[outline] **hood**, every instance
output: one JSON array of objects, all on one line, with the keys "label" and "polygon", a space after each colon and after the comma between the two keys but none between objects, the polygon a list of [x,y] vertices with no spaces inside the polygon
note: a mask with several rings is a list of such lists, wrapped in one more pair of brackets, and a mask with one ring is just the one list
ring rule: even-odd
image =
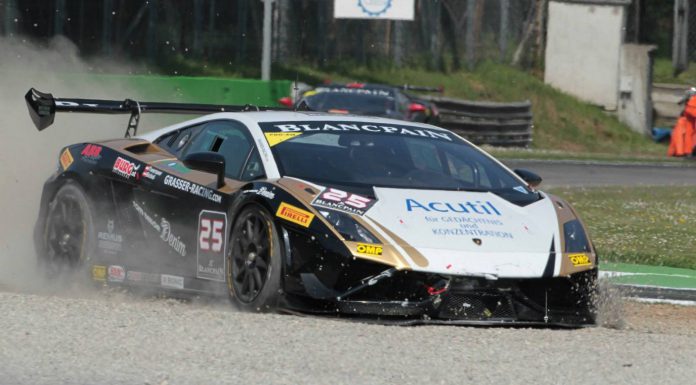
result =
[{"label": "hood", "polygon": [[374,188],[377,202],[365,215],[375,223],[382,236],[389,240],[406,255],[404,248],[413,248],[429,261],[426,267],[412,264],[414,270],[434,273],[483,276],[490,278],[519,277],[539,277],[555,273],[555,251],[559,246],[559,228],[557,216],[549,199],[543,199],[524,207],[517,206],[489,192],[471,192]]}]

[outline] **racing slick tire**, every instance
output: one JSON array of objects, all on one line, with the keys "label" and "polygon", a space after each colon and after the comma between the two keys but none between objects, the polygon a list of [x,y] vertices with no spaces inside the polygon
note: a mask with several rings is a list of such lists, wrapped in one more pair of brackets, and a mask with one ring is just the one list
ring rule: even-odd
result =
[{"label": "racing slick tire", "polygon": [[260,312],[273,311],[277,306],[281,291],[282,250],[277,230],[271,215],[265,210],[259,206],[253,204],[243,209],[239,215],[231,232],[229,249],[226,264],[226,278],[229,296],[233,304],[240,310],[252,312]]},{"label": "racing slick tire", "polygon": [[80,271],[93,254],[96,246],[96,236],[94,228],[94,219],[93,210],[87,195],[77,182],[68,181],[57,190],[55,195],[48,205],[45,225],[38,249],[39,253],[38,258],[39,267],[48,278],[55,278],[64,274]]}]

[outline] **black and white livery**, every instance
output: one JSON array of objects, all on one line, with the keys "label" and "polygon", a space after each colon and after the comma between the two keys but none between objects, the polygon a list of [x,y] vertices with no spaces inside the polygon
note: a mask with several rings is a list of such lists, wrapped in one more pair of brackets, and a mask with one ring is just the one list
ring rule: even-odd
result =
[{"label": "black and white livery", "polygon": [[130,113],[129,133],[134,134],[140,114],[147,111],[213,113],[136,137],[70,145],[61,151],[58,170],[45,183],[35,234],[38,256],[49,274],[65,269],[87,272],[92,279],[110,285],[123,285],[228,296],[235,305],[248,311],[274,310],[361,317],[408,323],[453,323],[586,325],[594,323],[593,297],[598,257],[576,212],[566,201],[535,189],[542,179],[527,170],[511,170],[475,146],[451,132],[431,125],[383,118],[296,111],[259,111],[254,107],[217,106],[56,98],[31,90],[25,95],[31,116],[40,130],[52,123],[56,112]]}]

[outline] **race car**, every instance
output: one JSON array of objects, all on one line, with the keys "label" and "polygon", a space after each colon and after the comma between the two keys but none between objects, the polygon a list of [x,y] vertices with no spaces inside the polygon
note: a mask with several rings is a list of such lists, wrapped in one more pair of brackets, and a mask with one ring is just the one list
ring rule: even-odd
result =
[{"label": "race car", "polygon": [[[56,112],[131,113],[125,139],[79,143],[65,147],[59,154],[58,168],[44,185],[35,232],[36,253],[49,276],[71,269],[105,285],[124,285],[185,293],[227,296],[240,309],[251,311],[273,310],[407,323],[591,325],[595,320],[594,299],[598,257],[581,220],[568,202],[536,189],[542,178],[527,170],[510,170],[488,154],[450,131],[432,125],[374,117],[227,106],[56,98],[32,89],[25,96],[32,119],[40,131],[52,123]],[[140,114],[147,112],[210,113],[206,115],[135,137]]]},{"label": "race car", "polygon": [[279,99],[280,104],[290,107],[296,106],[302,110],[320,111],[343,114],[352,114],[385,117],[410,121],[433,123],[437,123],[438,111],[435,104],[423,99],[404,92],[409,90],[414,91],[442,92],[442,88],[421,87],[406,85],[400,87],[376,84],[354,82],[345,84],[327,84],[304,92],[295,105],[290,97]]}]

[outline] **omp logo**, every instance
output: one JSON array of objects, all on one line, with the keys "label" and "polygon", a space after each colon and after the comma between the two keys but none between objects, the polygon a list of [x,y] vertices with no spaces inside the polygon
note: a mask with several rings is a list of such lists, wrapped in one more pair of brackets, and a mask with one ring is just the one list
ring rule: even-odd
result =
[{"label": "omp logo", "polygon": [[573,266],[577,267],[584,266],[588,266],[592,264],[588,255],[583,253],[578,253],[576,254],[569,254],[568,256]]},{"label": "omp logo", "polygon": [[282,202],[279,207],[276,213],[276,216],[305,227],[309,227],[315,215],[307,211],[283,202]]},{"label": "omp logo", "polygon": [[382,246],[368,244],[358,243],[356,249],[358,253],[370,255],[381,256],[383,252],[383,250]]},{"label": "omp logo", "polygon": [[62,167],[64,171],[73,163],[73,158],[69,150],[69,149],[66,148],[62,153],[59,160]]}]

